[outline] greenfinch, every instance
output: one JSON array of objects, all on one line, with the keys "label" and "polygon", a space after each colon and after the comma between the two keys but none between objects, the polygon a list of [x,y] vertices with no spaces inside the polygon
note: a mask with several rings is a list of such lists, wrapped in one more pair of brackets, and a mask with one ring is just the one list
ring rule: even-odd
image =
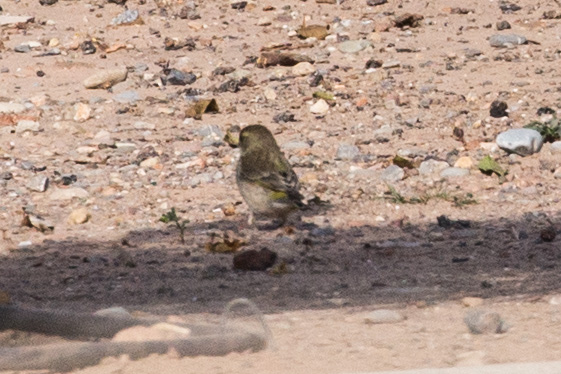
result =
[{"label": "greenfinch", "polygon": [[238,187],[241,194],[251,211],[248,222],[251,226],[255,220],[255,216],[276,219],[280,220],[280,225],[284,224],[291,213],[303,207],[302,201],[303,197],[299,192],[299,184],[298,177],[281,151],[272,134],[267,128],[261,125],[251,125],[242,129],[239,136],[239,146],[241,153],[237,168],[236,178]]}]

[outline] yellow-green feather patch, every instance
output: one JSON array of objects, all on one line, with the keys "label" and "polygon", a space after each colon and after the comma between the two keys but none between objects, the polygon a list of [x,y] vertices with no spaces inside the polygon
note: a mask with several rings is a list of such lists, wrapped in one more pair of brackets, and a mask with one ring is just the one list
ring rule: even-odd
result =
[{"label": "yellow-green feather patch", "polygon": [[271,192],[270,197],[271,199],[276,200],[286,199],[288,197],[287,193],[280,191],[273,191],[275,192]]}]

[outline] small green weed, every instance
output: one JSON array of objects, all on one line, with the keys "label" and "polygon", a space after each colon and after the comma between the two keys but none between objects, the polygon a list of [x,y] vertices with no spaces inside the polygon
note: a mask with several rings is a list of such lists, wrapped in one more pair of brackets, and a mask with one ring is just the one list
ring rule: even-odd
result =
[{"label": "small green weed", "polygon": [[172,207],[170,211],[162,215],[160,219],[158,220],[164,223],[175,223],[176,226],[179,230],[181,243],[185,245],[185,240],[184,235],[186,227],[186,225],[191,221],[187,220],[181,220],[177,215],[174,207]]}]

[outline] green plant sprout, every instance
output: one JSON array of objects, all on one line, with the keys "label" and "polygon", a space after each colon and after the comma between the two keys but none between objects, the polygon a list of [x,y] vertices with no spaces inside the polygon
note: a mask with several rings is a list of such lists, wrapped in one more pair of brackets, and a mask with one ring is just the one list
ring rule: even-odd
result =
[{"label": "green plant sprout", "polygon": [[176,226],[179,230],[181,243],[185,245],[185,240],[184,235],[186,227],[186,226],[190,221],[186,219],[182,220],[177,216],[176,211],[174,207],[172,207],[170,211],[164,214],[160,217],[159,221],[167,224],[168,223],[175,223]]}]

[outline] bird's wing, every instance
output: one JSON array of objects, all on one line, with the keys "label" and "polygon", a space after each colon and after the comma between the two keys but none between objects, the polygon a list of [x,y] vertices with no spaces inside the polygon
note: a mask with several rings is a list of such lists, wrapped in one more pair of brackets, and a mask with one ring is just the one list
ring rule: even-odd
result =
[{"label": "bird's wing", "polygon": [[299,184],[297,176],[290,166],[287,160],[283,157],[276,157],[271,159],[258,161],[254,158],[248,159],[248,162],[258,162],[256,163],[266,162],[271,163],[266,167],[258,167],[242,168],[242,174],[245,180],[249,180],[269,190],[286,193],[290,200],[299,201],[304,197],[298,192]]}]

